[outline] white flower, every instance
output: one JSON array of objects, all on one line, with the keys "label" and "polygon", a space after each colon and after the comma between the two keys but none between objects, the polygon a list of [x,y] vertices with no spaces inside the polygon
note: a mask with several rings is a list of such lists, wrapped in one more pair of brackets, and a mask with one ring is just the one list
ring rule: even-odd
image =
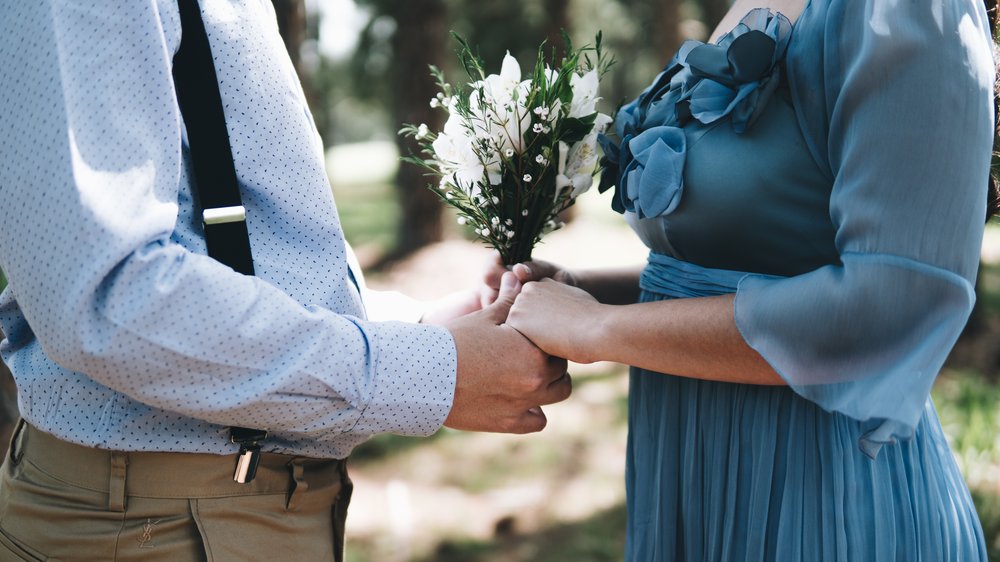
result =
[{"label": "white flower", "polygon": [[508,158],[509,158],[513,157],[514,153],[514,150],[509,148],[505,150],[504,151],[504,155]]},{"label": "white flower", "polygon": [[522,179],[523,179],[524,182],[531,182],[533,178],[532,177],[530,174],[525,174]]},{"label": "white flower", "polygon": [[542,155],[540,154],[536,156],[535,161],[540,164],[544,166],[548,163],[548,160]]},{"label": "white flower", "polygon": [[609,125],[614,121],[610,116],[602,113],[597,113],[594,124],[593,133],[604,133]]},{"label": "white flower", "polygon": [[533,124],[532,131],[535,133],[541,133],[543,129],[543,125],[539,123],[534,125]]},{"label": "white flower", "polygon": [[491,224],[494,226],[498,226],[500,223],[500,219],[497,217],[493,217],[491,220]]},{"label": "white flower", "polygon": [[557,169],[555,197],[557,201],[567,187],[571,187],[570,198],[575,198],[588,190],[593,182],[593,174],[598,160],[597,145],[597,133],[591,133],[582,140],[570,147],[564,142],[559,142],[559,160]]},{"label": "white flower", "polygon": [[[491,75],[486,78],[486,82],[491,86],[494,93],[508,94],[514,92],[521,82],[521,70],[518,61],[507,51],[501,65],[501,70],[499,75]],[[509,96],[505,99],[511,99]]]},{"label": "white flower", "polygon": [[433,108],[437,108],[441,105],[440,101],[436,98],[432,98],[429,103],[430,107]]},{"label": "white flower", "polygon": [[500,74],[493,74],[471,84],[474,91],[470,94],[470,111],[473,116],[473,128],[476,136],[486,139],[492,139],[497,147],[503,149],[509,148],[520,153],[524,145],[523,138],[530,125],[530,113],[524,106],[530,87],[530,80],[521,81],[521,72],[518,61],[508,53],[504,58]]},{"label": "white flower", "polygon": [[547,120],[553,125],[558,119],[562,108],[562,104],[560,100],[556,100],[553,105],[552,109],[547,116]]},{"label": "white flower", "polygon": [[569,117],[583,117],[594,113],[596,109],[596,104],[599,98],[597,96],[599,83],[597,69],[588,72],[582,76],[575,74],[571,77],[571,85],[573,92],[573,98],[569,113]]},{"label": "white flower", "polygon": [[523,209],[521,214],[526,217],[529,215],[529,211],[527,209]]},{"label": "white flower", "polygon": [[415,140],[421,140],[424,138],[426,138],[429,133],[429,127],[423,123],[419,125],[419,126],[415,136]]},{"label": "white flower", "polygon": [[457,137],[462,136],[468,136],[469,132],[469,129],[463,117],[456,111],[452,111],[444,126],[443,131],[444,134]]},{"label": "white flower", "polygon": [[456,137],[442,132],[433,142],[432,146],[443,176],[450,176],[456,187],[472,196],[478,195],[480,189],[479,183],[483,180],[486,170],[473,148],[471,139],[464,137]]},{"label": "white flower", "polygon": [[460,225],[465,225],[467,221],[467,220],[465,217],[461,216],[458,217],[457,218],[457,223]]},{"label": "white flower", "polygon": [[[460,176],[465,180],[469,180],[475,174],[479,175],[478,180],[486,179],[492,186],[500,183],[502,174],[500,159],[489,151],[477,151],[478,146],[476,137],[471,134],[473,128],[461,114],[455,110],[457,101],[451,99],[450,111],[452,111],[444,126],[443,133],[437,137],[432,145],[436,156],[444,164],[444,168],[465,170]],[[469,194],[474,195],[475,191]]]},{"label": "white flower", "polygon": [[546,66],[544,70],[544,75],[546,79],[546,85],[550,87],[555,83],[559,75],[557,71],[550,68],[551,67]]}]

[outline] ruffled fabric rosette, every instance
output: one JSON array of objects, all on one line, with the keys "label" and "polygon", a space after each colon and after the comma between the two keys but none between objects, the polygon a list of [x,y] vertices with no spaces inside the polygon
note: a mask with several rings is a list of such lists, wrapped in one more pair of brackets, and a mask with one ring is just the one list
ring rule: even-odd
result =
[{"label": "ruffled fabric rosette", "polygon": [[755,122],[779,84],[781,63],[786,53],[792,27],[788,19],[765,8],[757,8],[748,13],[734,29],[712,44],[689,40],[682,45],[672,60],[640,96],[620,109],[615,121],[616,140],[601,134],[599,141],[604,151],[604,170],[599,188],[600,193],[616,185],[612,206],[618,213],[633,212],[641,219],[667,215],[674,211],[681,200],[686,149],[684,126],[693,120],[707,126],[729,115],[735,133],[742,133]]}]

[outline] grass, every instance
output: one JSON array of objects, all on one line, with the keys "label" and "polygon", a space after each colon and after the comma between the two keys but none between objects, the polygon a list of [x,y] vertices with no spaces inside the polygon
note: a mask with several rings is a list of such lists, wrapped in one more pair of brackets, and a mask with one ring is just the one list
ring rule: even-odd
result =
[{"label": "grass", "polygon": [[379,254],[388,251],[394,243],[395,229],[400,217],[400,208],[395,197],[393,185],[387,183],[354,183],[334,185],[333,189],[341,222],[346,236],[351,245],[360,250],[368,248]]},{"label": "grass", "polygon": [[943,427],[948,437],[954,455],[969,485],[983,528],[991,561],[1000,561],[1000,387],[987,381],[981,374],[973,371],[949,371],[944,372],[934,388],[933,397]]}]

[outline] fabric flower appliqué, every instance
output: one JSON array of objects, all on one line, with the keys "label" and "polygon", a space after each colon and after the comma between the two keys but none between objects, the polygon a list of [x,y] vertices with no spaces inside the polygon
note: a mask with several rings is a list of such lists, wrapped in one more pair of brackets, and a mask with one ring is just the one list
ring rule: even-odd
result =
[{"label": "fabric flower appliqu\u00e9", "polygon": [[617,140],[603,134],[599,139],[605,154],[600,192],[616,186],[612,207],[618,213],[635,212],[640,219],[666,215],[672,212],[681,200],[686,149],[683,126],[692,120],[709,125],[729,115],[735,133],[742,133],[755,122],[780,82],[780,64],[786,53],[792,27],[788,19],[765,8],[758,8],[749,12],[734,29],[720,38],[715,45],[686,40],[671,61],[640,96],[620,109],[615,121]]}]

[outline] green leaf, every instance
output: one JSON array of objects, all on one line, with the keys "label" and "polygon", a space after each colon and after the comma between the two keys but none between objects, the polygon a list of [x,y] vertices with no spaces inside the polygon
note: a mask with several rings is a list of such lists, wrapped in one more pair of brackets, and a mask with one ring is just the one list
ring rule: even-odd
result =
[{"label": "green leaf", "polygon": [[560,139],[570,145],[583,139],[593,128],[596,117],[596,113],[580,118],[566,118],[561,121],[560,125],[562,132]]}]

